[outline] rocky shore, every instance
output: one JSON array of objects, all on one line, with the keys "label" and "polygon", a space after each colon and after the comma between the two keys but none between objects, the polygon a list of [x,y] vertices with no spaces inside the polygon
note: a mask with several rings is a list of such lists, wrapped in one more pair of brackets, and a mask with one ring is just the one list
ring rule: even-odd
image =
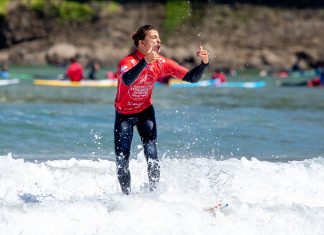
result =
[{"label": "rocky shore", "polygon": [[213,67],[224,66],[240,67],[244,66],[262,68],[287,68],[293,64],[297,56],[303,59],[303,66],[307,68],[324,59],[324,13],[323,9],[313,10],[280,9],[261,6],[242,5],[236,8],[223,5],[206,4],[197,11],[188,12],[188,17],[166,37],[163,34],[163,23],[165,18],[166,10],[164,4],[123,4],[113,13],[100,12],[96,18],[85,22],[76,22],[62,23],[57,19],[43,16],[20,4],[13,2],[8,9],[8,13],[5,18],[1,19],[0,38],[0,63],[6,62],[12,64],[37,64],[62,63],[76,54],[80,55],[81,62],[85,64],[90,60],[95,59],[105,66],[115,66],[118,60],[133,48],[130,36],[135,29],[144,24],[152,24],[159,27],[163,41],[162,53],[182,63],[195,63],[194,52],[201,44],[210,51]]}]

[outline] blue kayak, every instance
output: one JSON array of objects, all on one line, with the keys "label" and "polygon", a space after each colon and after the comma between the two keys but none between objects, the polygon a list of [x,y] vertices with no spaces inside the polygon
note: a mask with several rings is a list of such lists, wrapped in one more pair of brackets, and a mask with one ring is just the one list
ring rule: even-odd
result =
[{"label": "blue kayak", "polygon": [[191,87],[208,87],[210,86],[214,87],[227,88],[261,88],[266,86],[266,82],[262,81],[246,82],[229,82],[219,83],[219,81],[215,80],[206,80],[200,81],[196,83],[189,83],[178,80],[172,80],[169,85],[174,88]]}]

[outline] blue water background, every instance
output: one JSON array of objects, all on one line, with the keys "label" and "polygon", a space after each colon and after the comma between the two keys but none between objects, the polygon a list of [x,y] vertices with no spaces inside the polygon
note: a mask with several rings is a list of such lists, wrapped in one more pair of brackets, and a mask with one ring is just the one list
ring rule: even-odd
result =
[{"label": "blue water background", "polygon": [[[213,158],[218,160],[245,157],[249,159],[253,157],[260,160],[275,161],[301,160],[315,157],[324,156],[324,89],[316,89],[303,87],[295,88],[275,87],[276,78],[271,77],[263,78],[247,75],[229,79],[233,81],[256,81],[263,80],[267,82],[267,87],[258,89],[226,88],[205,87],[201,88],[180,88],[156,87],[153,98],[156,114],[158,129],[158,148],[160,157],[181,158],[204,157]],[[24,79],[20,84],[0,87],[0,155],[13,154],[15,158],[43,161],[57,159],[95,159],[99,158],[108,159],[114,159],[113,131],[115,111],[113,105],[116,88],[47,87],[33,85],[31,79]],[[64,70],[51,69],[47,68],[42,70],[31,67],[17,69],[17,73],[24,71],[34,71],[38,77],[51,78]],[[140,141],[136,131],[132,147],[132,158],[140,151]]]}]

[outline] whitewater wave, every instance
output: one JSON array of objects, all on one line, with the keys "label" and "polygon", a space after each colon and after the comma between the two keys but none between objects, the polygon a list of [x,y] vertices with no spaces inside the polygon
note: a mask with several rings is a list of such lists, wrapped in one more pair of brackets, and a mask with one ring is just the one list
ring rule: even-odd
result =
[{"label": "whitewater wave", "polygon": [[[0,157],[0,234],[105,234],[290,234],[323,234],[324,228],[324,186],[324,159],[320,157],[302,161],[294,161],[285,163],[261,161],[254,159],[231,159],[220,161],[204,158],[176,159],[162,158],[161,163],[161,182],[158,189],[153,194],[147,191],[147,167],[145,161],[138,159],[131,160],[130,167],[132,178],[132,193],[129,197],[122,195],[116,177],[115,162],[103,159],[93,160],[61,160],[42,162],[26,162],[22,159],[15,159],[9,155]],[[230,204],[226,209],[209,212],[204,209],[214,206],[218,202]]]}]

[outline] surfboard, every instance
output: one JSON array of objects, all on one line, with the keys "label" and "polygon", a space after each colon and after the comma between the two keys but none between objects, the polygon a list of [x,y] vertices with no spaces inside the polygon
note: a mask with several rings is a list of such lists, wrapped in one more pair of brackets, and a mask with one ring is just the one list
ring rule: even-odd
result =
[{"label": "surfboard", "polygon": [[213,213],[218,210],[222,210],[228,207],[230,205],[227,203],[216,203],[215,205],[210,207],[204,208],[204,210],[208,212]]},{"label": "surfboard", "polygon": [[29,193],[20,193],[22,194],[18,194],[18,196],[22,202],[27,203],[39,203],[44,200],[47,199],[55,199],[55,197],[54,196],[50,194],[46,195],[41,195]]},{"label": "surfboard", "polygon": [[[220,83],[214,80],[206,80],[200,81],[196,83],[190,83],[179,80],[171,80],[169,83],[169,87],[175,88],[206,87],[234,88],[261,88],[267,85],[264,81],[248,82],[230,82]],[[55,80],[35,79],[33,82],[34,85],[49,86],[77,87],[117,87],[117,80],[113,79],[103,80],[84,80],[79,82],[75,82],[66,80]],[[156,83],[155,86],[159,86],[162,84]]]},{"label": "surfboard", "polygon": [[19,79],[7,79],[3,80],[0,80],[0,86],[2,86],[14,84],[18,84],[19,83]]},{"label": "surfboard", "polygon": [[190,83],[179,80],[171,80],[169,85],[173,88],[177,88],[196,87],[207,87],[212,86],[210,87],[229,88],[261,88],[265,86],[266,86],[266,82],[262,81],[246,82],[229,82],[219,83],[219,81],[215,80],[206,80],[200,81],[196,83]]},{"label": "surfboard", "polygon": [[117,85],[117,80],[113,79],[115,80],[106,79],[108,80],[85,80],[78,82],[71,81],[65,80],[49,80],[35,79],[33,82],[34,85],[49,86],[54,86],[73,87],[116,87]]}]

